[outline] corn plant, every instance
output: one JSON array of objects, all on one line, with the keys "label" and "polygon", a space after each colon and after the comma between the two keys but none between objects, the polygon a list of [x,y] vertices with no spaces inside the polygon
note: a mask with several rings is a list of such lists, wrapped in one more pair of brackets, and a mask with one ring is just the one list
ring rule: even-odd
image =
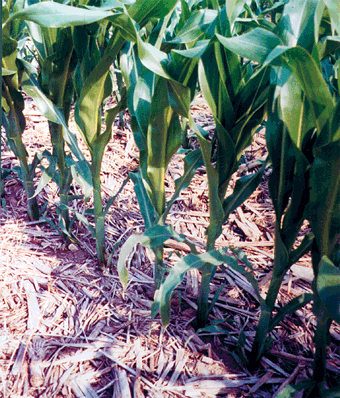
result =
[{"label": "corn plant", "polygon": [[[210,223],[208,232],[207,255],[197,255],[196,249],[191,245],[192,254],[182,260],[175,266],[156,292],[153,315],[159,310],[164,324],[168,324],[169,318],[171,292],[180,282],[190,267],[202,269],[202,279],[196,325],[201,328],[206,325],[211,307],[208,302],[209,285],[217,266],[224,261],[237,266],[231,256],[214,250],[215,241],[221,232],[223,223],[227,221],[228,215],[251,194],[261,180],[263,169],[258,173],[239,180],[232,195],[225,199],[225,194],[231,177],[236,170],[242,151],[250,142],[252,134],[261,122],[263,118],[268,88],[268,72],[254,73],[247,67],[243,67],[241,59],[221,47],[216,41],[215,32],[225,28],[231,35],[231,21],[242,9],[242,7],[228,10],[232,16],[227,15],[226,7],[216,10],[196,10],[187,20],[171,44],[186,45],[187,50],[171,49],[171,57],[151,44],[138,39],[138,56],[145,67],[167,80],[173,92],[171,105],[178,113],[189,120],[189,125],[196,133],[201,149],[202,158],[206,167],[209,187],[210,215]],[[189,111],[191,97],[188,85],[198,64],[198,69],[200,86],[213,112],[216,124],[216,131],[212,142],[206,132],[194,123]],[[122,250],[119,265],[123,279],[126,278],[126,269],[122,266],[129,248],[137,242],[153,247],[156,242],[163,242],[169,235],[178,240],[186,239],[165,226],[161,229],[159,225],[150,228],[139,238],[133,237]],[[166,212],[158,219],[165,221]],[[211,259],[211,262],[202,262],[202,259]],[[158,187],[162,179],[158,178]],[[159,240],[155,240],[158,232]]]},{"label": "corn plant", "polygon": [[[22,32],[22,27],[19,23],[11,22],[2,27],[2,107],[6,121],[6,131],[9,144],[12,150],[20,163],[19,173],[22,180],[27,197],[27,210],[30,220],[37,220],[39,217],[39,211],[37,201],[34,195],[34,190],[33,179],[35,175],[35,170],[39,162],[37,157],[35,156],[31,166],[28,162],[28,155],[22,140],[22,134],[25,128],[25,119],[23,115],[24,101],[20,88],[21,73],[20,66],[17,59],[17,39],[19,39]],[[10,13],[20,8],[19,3],[7,2],[6,6],[2,6],[2,12],[4,23],[8,22],[10,18]]]},{"label": "corn plant", "polygon": [[[27,51],[20,51],[20,57],[17,61],[21,71],[21,86],[25,92],[33,98],[39,110],[49,121],[53,151],[53,156],[46,150],[41,154],[36,155],[39,162],[44,156],[51,164],[45,169],[42,165],[43,173],[36,190],[32,190],[31,198],[35,201],[35,197],[56,175],[56,163],[59,167],[57,182],[60,188],[61,207],[59,225],[64,236],[71,236],[69,231],[68,202],[68,191],[72,180],[71,173],[78,176],[77,180],[85,187],[89,187],[88,174],[88,168],[84,156],[79,149],[76,138],[68,129],[67,123],[73,94],[72,83],[70,79],[70,54],[73,50],[72,43],[67,41],[69,38],[52,28],[42,28],[38,25],[31,23],[31,19],[43,25],[46,14],[46,4],[41,7],[38,3],[33,8],[29,7],[18,10],[11,15],[10,19],[6,21],[5,25],[22,23],[26,20],[33,40],[36,45],[40,67],[40,76],[34,66],[26,60],[30,58],[34,58],[34,54],[27,58]],[[66,158],[64,147],[65,140],[76,157],[78,162],[73,161],[70,155]],[[66,53],[68,62],[64,63],[65,59],[61,59]],[[65,52],[62,48],[68,46],[69,50]],[[85,196],[90,195],[85,190]],[[24,53],[26,59],[22,58]],[[52,22],[48,21],[52,27]]]},{"label": "corn plant", "polygon": [[[240,2],[235,8],[225,6],[216,10],[206,10],[205,14],[201,11],[194,13],[173,42],[188,44],[189,49],[176,52],[183,56],[191,58],[199,58],[199,82],[203,93],[212,111],[216,125],[215,133],[212,142],[207,137],[207,133],[193,122],[189,115],[190,126],[196,133],[201,149],[208,177],[210,212],[210,222],[207,232],[207,252],[214,250],[215,242],[222,230],[222,226],[227,220],[231,212],[235,210],[253,191],[262,179],[263,168],[259,173],[240,179],[237,183],[233,194],[225,199],[225,195],[231,178],[236,170],[243,150],[250,144],[252,135],[263,119],[268,90],[269,75],[267,71],[257,73],[251,70],[248,65],[242,65],[242,60],[231,52],[224,49],[216,40],[214,34],[219,32],[231,36],[232,28],[236,18],[242,10],[244,3]],[[208,263],[202,267],[202,281],[200,287],[196,325],[199,328],[206,326],[211,308],[208,301],[210,283],[216,270],[216,265]],[[201,30],[197,29],[197,16],[203,21]],[[198,40],[205,29],[205,40]],[[210,17],[214,17],[210,23],[206,22]]]},{"label": "corn plant", "polygon": [[[20,13],[16,13],[15,18],[28,20],[44,27],[64,28],[70,26],[76,27],[73,32],[73,40],[77,42],[76,49],[80,65],[75,73],[75,86],[78,97],[75,112],[75,116],[78,126],[89,149],[92,157],[91,167],[94,201],[94,210],[96,229],[96,239],[98,262],[102,267],[105,263],[105,246],[104,223],[105,213],[102,206],[100,187],[100,166],[105,147],[111,136],[111,127],[116,113],[121,110],[121,106],[106,112],[106,131],[101,134],[101,112],[103,100],[111,93],[109,73],[110,67],[126,40],[136,41],[136,32],[133,20],[141,27],[145,26],[150,18],[160,18],[168,13],[175,6],[175,1],[162,2],[158,1],[144,1],[140,0],[131,5],[127,10],[122,3],[115,3],[113,7],[104,5],[100,7],[84,6],[80,8],[67,6],[57,3],[49,2],[38,3],[30,6]],[[91,29],[87,30],[81,27],[85,24],[98,23],[94,27],[94,32],[98,27],[99,21],[106,26],[109,21],[111,28],[110,39],[102,56],[98,50],[98,45]],[[88,38],[92,35],[93,39]]]},{"label": "corn plant", "polygon": [[[339,246],[339,163],[338,84],[333,85],[330,93],[329,77],[322,66],[330,59],[335,64],[339,56],[339,40],[328,30],[330,35],[319,41],[320,27],[324,21],[328,19],[326,26],[332,25],[333,31],[339,29],[339,15],[334,13],[334,4],[326,1],[327,9],[324,4],[316,1],[305,1],[302,8],[292,1],[285,6],[282,17],[274,31],[255,29],[236,39],[219,38],[224,45],[241,55],[266,65],[272,64],[275,87],[271,95],[266,136],[268,149],[273,166],[269,187],[276,214],[275,253],[273,274],[261,316],[250,359],[250,366],[256,368],[266,347],[266,340],[277,295],[284,276],[292,264],[311,248],[314,273],[313,290],[314,309],[317,319],[315,338],[316,347],[313,379],[306,392],[306,396],[321,396],[324,385],[327,338],[332,319],[339,321],[338,310],[339,296],[339,264],[338,260]],[[293,247],[302,224],[305,219],[309,220],[313,233],[307,234],[295,251]],[[292,299],[303,305],[312,298],[307,297]],[[257,41],[257,49],[251,45]]]},{"label": "corn plant", "polygon": [[[185,171],[183,177],[176,181],[176,192],[167,204],[165,198],[165,172],[172,157],[182,144],[182,129],[179,116],[188,113],[188,108],[184,111],[178,101],[176,90],[181,89],[190,98],[190,89],[174,80],[169,81],[163,76],[159,76],[141,64],[141,57],[152,63],[152,56],[149,52],[150,47],[158,51],[162,44],[162,37],[173,14],[169,13],[166,17],[158,21],[149,35],[143,39],[138,38],[138,51],[137,44],[126,46],[121,56],[121,68],[127,86],[128,102],[133,133],[140,152],[140,174],[130,174],[134,182],[138,200],[147,230],[155,225],[164,226],[167,215],[173,203],[183,189],[188,186],[195,171],[201,164],[201,157],[198,151],[190,152],[185,159]],[[155,255],[155,262],[154,273],[156,290],[161,284],[165,270],[163,263],[163,245],[153,248]],[[183,83],[195,86],[196,81],[190,80],[191,74],[185,73],[185,67],[181,78]],[[124,273],[123,280],[126,284],[126,268],[119,266],[119,270]],[[172,69],[176,60],[168,65],[168,69]],[[186,98],[186,108],[189,104],[191,99]],[[135,242],[134,237],[130,242]]]},{"label": "corn plant", "polygon": [[[28,30],[37,52],[37,58],[39,66],[38,78],[40,87],[42,91],[60,111],[67,126],[74,93],[72,77],[77,61],[74,50],[72,37],[71,28],[59,29],[48,27],[42,27],[32,22],[27,21]],[[63,233],[64,238],[70,235],[69,229],[70,225],[70,221],[68,207],[70,186],[72,182],[72,176],[71,169],[67,164],[65,149],[65,143],[63,131],[63,125],[49,120],[49,126],[51,141],[53,148],[53,155],[57,160],[58,170],[56,178],[59,188],[60,205],[64,210],[60,210],[59,219],[59,225]],[[26,74],[32,75],[32,69],[26,65]],[[29,5],[39,3],[39,1],[26,3]],[[53,170],[49,170],[50,176],[53,177]],[[30,76],[31,81],[35,78]]]}]

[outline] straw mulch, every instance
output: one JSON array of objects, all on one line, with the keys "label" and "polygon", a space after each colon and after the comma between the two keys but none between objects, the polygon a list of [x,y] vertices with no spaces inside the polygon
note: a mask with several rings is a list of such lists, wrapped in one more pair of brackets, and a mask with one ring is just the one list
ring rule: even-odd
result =
[{"label": "straw mulch", "polygon": [[[211,320],[225,320],[220,326],[226,330],[225,335],[209,334],[196,334],[191,324],[194,319],[199,282],[199,272],[190,272],[172,300],[172,323],[164,330],[158,317],[151,322],[150,311],[153,296],[152,253],[138,246],[129,258],[130,281],[124,296],[115,268],[121,244],[132,234],[143,232],[144,227],[131,182],[127,184],[112,206],[107,219],[107,251],[111,265],[110,272],[102,272],[96,268],[95,245],[88,229],[78,221],[73,224],[73,232],[80,244],[65,243],[46,220],[56,222],[57,186],[52,182],[37,196],[40,206],[46,205],[40,222],[29,222],[26,213],[26,197],[20,184],[13,176],[5,182],[5,208],[1,207],[0,281],[0,397],[78,397],[124,398],[161,397],[275,397],[284,386],[307,377],[311,372],[315,323],[310,305],[285,319],[272,334],[273,344],[263,360],[261,369],[255,374],[250,375],[237,358],[237,340],[242,330],[244,334],[246,351],[251,347],[259,314],[259,307],[251,285],[240,275],[225,268],[218,270],[211,287],[212,294],[222,285],[226,285],[212,313]],[[264,295],[270,279],[273,256],[274,215],[265,180],[248,201],[233,213],[217,243],[218,247],[230,245],[243,249],[251,263]],[[207,179],[202,167],[188,188],[175,203],[168,219],[178,232],[183,233],[203,249],[208,218]],[[116,193],[129,172],[138,166],[138,156],[126,113],[124,129],[116,125],[103,162],[102,175],[104,202]],[[31,100],[26,100],[27,127],[24,137],[29,155],[50,148],[47,122],[41,116]],[[309,292],[312,275],[309,256],[304,256],[286,277],[277,304],[278,308],[302,292]],[[238,175],[252,172],[261,166],[258,160],[266,157],[264,136],[262,131],[256,135],[252,144],[246,151]],[[340,329],[333,324],[327,364],[330,376],[336,379],[340,373]],[[196,120],[209,131],[214,128],[213,120],[201,96],[192,107]],[[167,192],[170,197],[174,191],[174,180],[180,176],[183,169],[183,155],[176,155],[169,168],[167,178]],[[179,255],[185,255],[186,247],[170,242],[166,251],[168,265],[174,264]],[[11,169],[18,164],[10,150],[2,143],[2,166]],[[91,204],[76,199],[71,205],[81,215]],[[81,188],[75,184],[72,193],[81,194]]]}]

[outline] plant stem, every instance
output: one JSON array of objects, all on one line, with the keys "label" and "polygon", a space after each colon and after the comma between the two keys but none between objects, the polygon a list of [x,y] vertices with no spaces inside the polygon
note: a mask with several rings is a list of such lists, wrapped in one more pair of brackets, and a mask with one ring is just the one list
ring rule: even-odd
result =
[{"label": "plant stem", "polygon": [[164,278],[163,261],[163,245],[162,245],[153,249],[155,255],[154,272],[155,290],[158,290]]},{"label": "plant stem", "polygon": [[[283,259],[278,252],[279,243],[277,238],[276,238],[275,247],[275,252],[272,276],[265,301],[266,307],[261,309],[261,314],[257,328],[255,338],[249,358],[249,368],[252,370],[257,370],[260,364],[261,358],[264,352],[271,318],[279,291],[284,277],[289,267],[288,259]],[[278,233],[276,230],[276,237]]]},{"label": "plant stem", "polygon": [[323,309],[321,314],[317,318],[317,324],[315,333],[314,337],[315,345],[315,351],[313,367],[313,387],[307,394],[305,398],[320,397],[323,389],[324,384],[326,375],[326,368],[327,346],[329,331],[331,324],[332,320],[329,316],[325,309]]},{"label": "plant stem", "polygon": [[[202,278],[200,286],[199,294],[198,299],[198,306],[196,318],[196,329],[202,328],[206,326],[208,322],[209,295],[210,291],[210,283],[214,275],[217,267],[209,263],[205,263],[201,270],[202,272]],[[214,250],[215,245],[215,240],[209,233],[208,236],[207,247],[206,251]]]},{"label": "plant stem", "polygon": [[[39,210],[37,202],[36,197],[33,197],[35,193],[34,184],[33,186],[33,181],[28,178],[27,176],[23,176],[24,180],[24,186],[27,196],[28,200],[27,201],[27,209],[30,220],[38,220],[39,218]],[[21,165],[22,173],[26,175],[26,169],[24,172],[24,166],[23,168],[22,162],[20,162],[22,166]]]},{"label": "plant stem", "polygon": [[106,264],[105,253],[105,216],[103,213],[103,208],[101,194],[100,169],[98,174],[92,173],[93,190],[94,208],[95,224],[96,246],[98,265],[102,268],[104,268]]},{"label": "plant stem", "polygon": [[[65,145],[63,137],[63,129],[61,125],[55,123],[49,122],[49,125],[51,140],[53,147],[53,154],[57,159],[58,166],[59,170],[59,179],[58,183],[59,187],[60,204],[68,206],[68,194],[69,188],[71,181],[70,176],[70,172],[66,165],[65,156]],[[61,212],[61,216],[65,225],[66,230],[68,230],[70,221],[69,218],[69,210],[64,208]],[[66,239],[67,237],[63,232],[63,238]]]},{"label": "plant stem", "polygon": [[21,135],[24,129],[24,125],[22,126],[20,122],[20,117],[24,118],[20,109],[20,104],[16,104],[15,101],[12,97],[8,86],[4,80],[2,84],[3,90],[3,95],[10,109],[8,116],[9,123],[8,134],[8,139],[11,145],[11,148],[14,152],[16,157],[19,159],[24,188],[27,196],[27,211],[31,221],[39,219],[39,210],[36,197],[33,197],[35,192],[33,182],[34,170],[31,170],[27,161],[27,155],[25,147],[22,141]]}]

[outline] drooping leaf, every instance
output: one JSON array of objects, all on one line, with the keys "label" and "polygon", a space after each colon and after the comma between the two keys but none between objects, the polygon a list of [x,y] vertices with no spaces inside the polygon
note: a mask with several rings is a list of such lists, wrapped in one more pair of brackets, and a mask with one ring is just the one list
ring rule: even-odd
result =
[{"label": "drooping leaf", "polygon": [[142,235],[131,235],[128,239],[123,245],[120,252],[117,265],[117,269],[119,277],[124,289],[126,288],[128,280],[128,271],[125,265],[127,258],[131,252],[134,246],[138,243],[151,248],[159,246],[163,244],[167,240],[173,237],[179,236],[173,230],[172,226],[165,226],[155,225],[145,231]]},{"label": "drooping leaf", "polygon": [[159,310],[164,327],[170,322],[170,304],[172,292],[182,282],[186,272],[192,269],[199,269],[208,263],[217,266],[225,262],[237,262],[234,258],[230,256],[222,254],[218,251],[213,250],[199,255],[190,254],[183,258],[170,270],[169,274],[165,280],[161,285],[160,289],[155,292],[155,299],[152,308],[152,317],[154,318]]},{"label": "drooping leaf", "polygon": [[222,36],[216,33],[216,36],[223,46],[224,46],[230,50],[233,51],[241,56],[259,63],[263,63],[271,52],[278,46],[282,45],[280,38],[273,33],[267,30],[259,28],[255,28],[249,32],[239,36],[228,38]]},{"label": "drooping leaf", "polygon": [[177,43],[175,44],[184,43],[190,43],[201,39],[204,34],[209,27],[216,18],[217,14],[216,10],[202,9],[193,12],[190,16],[188,20],[185,25],[171,43]]},{"label": "drooping leaf", "polygon": [[43,1],[24,8],[12,15],[6,22],[6,25],[15,19],[21,19],[31,21],[48,28],[54,27],[55,28],[59,27],[74,26],[89,24],[96,22],[113,15],[113,12],[98,8],[96,9],[88,10],[84,8],[75,7],[51,1]]}]

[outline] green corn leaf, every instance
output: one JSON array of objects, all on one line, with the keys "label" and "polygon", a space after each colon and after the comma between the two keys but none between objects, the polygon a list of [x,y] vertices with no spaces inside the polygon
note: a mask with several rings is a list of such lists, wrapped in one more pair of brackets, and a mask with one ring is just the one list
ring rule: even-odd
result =
[{"label": "green corn leaf", "polygon": [[323,43],[320,50],[319,51],[319,57],[321,60],[335,52],[339,49],[340,45],[340,36],[328,36]]},{"label": "green corn leaf", "polygon": [[267,30],[260,28],[255,28],[249,32],[244,34],[240,36],[229,38],[224,37],[218,34],[216,36],[222,45],[241,56],[256,62],[260,63],[264,63],[266,59],[269,55],[276,47],[282,45],[281,41],[279,37],[273,33]]},{"label": "green corn leaf", "polygon": [[255,173],[244,176],[238,179],[236,182],[233,193],[226,198],[223,203],[224,215],[224,222],[226,222],[230,214],[246,200],[255,190],[258,186],[262,180],[263,175],[266,168],[267,162],[265,162],[261,169]]},{"label": "green corn leaf", "polygon": [[297,148],[301,149],[304,138],[308,131],[315,126],[314,121],[311,115],[310,105],[299,84],[298,80],[294,74],[291,74],[285,84],[281,87],[280,94],[280,108],[282,115],[282,119],[285,123],[287,127],[291,137]]},{"label": "green corn leaf", "polygon": [[[196,333],[198,334],[196,335],[202,335],[206,333],[210,336],[213,335],[223,335],[230,336],[230,332],[217,326],[218,325],[208,325],[208,326],[198,329]],[[231,337],[233,338],[232,335]]]},{"label": "green corn leaf", "polygon": [[312,227],[315,238],[318,244],[321,255],[330,255],[335,244],[336,237],[339,233],[338,230],[333,230],[335,225],[339,225],[340,181],[340,159],[339,155],[340,147],[340,141],[336,141],[315,150],[316,157],[312,165],[310,173],[310,198],[307,211],[307,215]]},{"label": "green corn leaf", "polygon": [[154,87],[155,77],[154,73],[145,68],[143,68],[140,75],[137,80],[133,94],[133,110],[138,122],[139,126],[141,130],[146,136],[148,128],[149,122],[151,103],[152,99],[152,95]]},{"label": "green corn leaf", "polygon": [[282,16],[275,30],[275,32],[286,46],[290,47],[301,46],[311,53],[314,43],[314,17],[319,1],[317,0],[290,0],[285,6]]},{"label": "green corn leaf", "polygon": [[297,237],[305,217],[305,211],[309,201],[309,188],[308,181],[306,178],[310,165],[304,154],[299,149],[295,148],[295,152],[296,156],[295,160],[294,177],[292,183],[290,197],[290,202],[287,207],[281,227],[286,245],[290,252]]},{"label": "green corn leaf", "polygon": [[128,9],[128,13],[132,19],[136,21],[140,27],[142,27],[153,18],[164,18],[175,6],[178,0],[136,0],[134,4]]},{"label": "green corn leaf", "polygon": [[153,248],[161,245],[167,240],[173,237],[177,238],[179,234],[176,234],[171,226],[165,226],[155,225],[145,231],[142,235],[131,235],[128,239],[123,245],[120,252],[117,265],[117,269],[119,277],[124,289],[126,288],[128,281],[128,271],[125,265],[127,258],[131,252],[134,246],[139,243],[141,245]]},{"label": "green corn leaf", "polygon": [[40,60],[45,60],[51,56],[55,53],[55,44],[57,40],[58,29],[54,28],[44,27],[36,24],[36,23],[29,21],[24,21],[27,25],[29,32],[30,36],[33,41],[39,56]]},{"label": "green corn leaf", "polygon": [[189,113],[191,100],[191,96],[190,89],[175,81],[169,79],[168,84],[168,95],[169,103],[173,110],[175,112],[183,117],[187,117]]},{"label": "green corn leaf", "polygon": [[271,321],[270,323],[268,332],[272,331],[284,318],[287,315],[291,314],[304,306],[313,300],[314,296],[310,293],[304,293],[289,301],[284,307],[282,307]]},{"label": "green corn leaf", "polygon": [[219,189],[219,178],[218,173],[211,163],[211,142],[205,138],[205,131],[193,121],[191,115],[189,115],[189,124],[190,128],[194,131],[198,139],[200,146],[203,160],[206,168],[208,180],[209,197],[210,215],[210,222],[209,229],[210,239],[214,240],[218,235],[220,230],[224,215],[222,204],[219,198],[218,187]]},{"label": "green corn leaf", "polygon": [[217,14],[216,10],[203,9],[192,12],[188,20],[185,25],[171,43],[177,43],[175,44],[184,43],[190,43],[198,40],[202,38],[207,30],[216,18]]},{"label": "green corn leaf", "polygon": [[94,149],[92,156],[92,176],[99,176],[100,174],[102,160],[104,153],[106,147],[111,138],[112,134],[112,126],[116,116],[120,112],[126,108],[126,92],[124,89],[121,94],[121,101],[114,107],[110,108],[105,111],[105,122],[106,128],[104,132],[98,135],[92,145]]},{"label": "green corn leaf", "polygon": [[316,147],[320,147],[331,142],[339,141],[340,137],[340,101],[338,101],[332,113],[329,118],[328,123],[326,123],[324,127],[315,144]]},{"label": "green corn leaf", "polygon": [[330,17],[333,28],[337,30],[338,34],[340,34],[340,6],[338,1],[334,0],[324,0],[325,5],[326,4]]},{"label": "green corn leaf", "polygon": [[[232,56],[226,59],[226,57],[222,58],[222,54],[216,53],[215,50],[221,51],[216,44],[215,46],[211,46],[206,50],[199,63],[199,80],[202,91],[215,119],[217,119],[223,127],[228,133],[236,118],[233,102],[235,97],[236,90],[240,83],[241,76],[237,57]],[[217,63],[225,61],[223,69]]]},{"label": "green corn leaf", "polygon": [[100,133],[101,119],[99,111],[103,98],[105,86],[105,82],[111,65],[119,52],[125,41],[118,31],[115,31],[105,52],[100,61],[87,78],[80,93],[80,97],[76,104],[75,111],[75,120],[90,150],[94,150],[93,144],[97,137]]},{"label": "green corn leaf", "polygon": [[204,53],[208,47],[210,43],[210,40],[199,40],[195,45],[195,46],[189,49],[184,50],[174,49],[173,48],[172,53],[176,53],[185,57],[190,58],[200,58]]},{"label": "green corn leaf", "polygon": [[143,42],[139,37],[137,41],[138,47],[138,56],[143,65],[149,70],[160,76],[161,76],[170,81],[173,86],[182,84],[183,86],[192,85],[194,90],[196,87],[196,80],[192,78],[197,61],[198,54],[187,55],[185,52],[173,52],[171,57],[164,52],[160,50],[148,43]]},{"label": "green corn leaf", "polygon": [[166,167],[167,167],[171,159],[176,152],[177,152],[180,147],[182,143],[182,128],[179,117],[176,113],[174,113],[169,124],[168,129],[167,139],[166,146],[166,152],[165,161]]},{"label": "green corn leaf", "polygon": [[180,20],[178,24],[177,28],[180,29],[184,26],[188,19],[190,18],[191,12],[188,2],[185,0],[181,0],[181,7]]},{"label": "green corn leaf", "polygon": [[12,20],[19,19],[26,20],[37,23],[39,25],[49,28],[54,28],[70,26],[76,26],[94,23],[108,17],[112,16],[113,12],[98,8],[90,10],[83,8],[74,7],[51,1],[43,1],[24,8],[12,15],[5,23],[5,25],[10,23]]},{"label": "green corn leaf", "polygon": [[[291,191],[294,172],[295,160],[295,153],[291,139],[284,125],[279,117],[277,106],[275,105],[273,110],[269,108],[268,115],[268,120],[266,126],[266,140],[269,154],[273,167],[273,172],[269,178],[269,182],[268,186],[277,218],[280,222],[285,209],[288,204],[288,200]],[[271,103],[273,91],[268,102]]]},{"label": "green corn leaf", "polygon": [[[131,123],[135,141],[140,151],[140,165],[144,178],[146,174],[146,158],[147,146],[146,139],[149,116],[154,80],[154,74],[146,68],[141,69],[136,52],[136,46],[126,43],[125,43],[120,54],[120,66],[127,90],[127,103],[131,118]],[[134,93],[138,85],[141,88],[139,93],[143,106],[138,104],[139,99],[134,97]]]},{"label": "green corn leaf", "polygon": [[134,172],[130,172],[129,175],[134,184],[134,188],[138,202],[140,210],[144,220],[145,228],[148,229],[155,224],[155,210],[144,186],[142,177],[140,172],[136,173]]},{"label": "green corn leaf", "polygon": [[158,214],[161,215],[165,209],[165,190],[164,181],[167,162],[169,158],[168,149],[169,140],[175,138],[173,145],[178,148],[181,143],[181,137],[175,134],[171,134],[170,124],[172,119],[173,113],[166,94],[167,90],[167,81],[160,77],[157,82],[151,104],[150,115],[147,137],[147,145],[148,149],[147,160],[147,175],[149,180],[151,191],[149,195]]},{"label": "green corn leaf", "polygon": [[320,262],[319,267],[319,271],[316,282],[316,288],[319,296],[323,304],[332,318],[340,325],[340,270],[332,262],[327,256],[323,256]]},{"label": "green corn leaf", "polygon": [[62,110],[51,102],[46,96],[40,88],[36,72],[33,66],[24,60],[21,60],[24,70],[21,83],[24,91],[33,98],[35,103],[42,115],[52,122],[63,126],[63,130],[64,138],[74,155],[81,161],[85,160],[84,156],[80,149],[79,149],[75,134],[71,133],[69,130],[63,114]]},{"label": "green corn leaf", "polygon": [[226,1],[226,9],[229,22],[232,30],[233,24],[234,24],[236,19],[241,13],[243,9],[246,2],[245,0],[233,0],[229,1]]},{"label": "green corn leaf", "polygon": [[152,318],[154,318],[158,312],[160,312],[163,326],[167,326],[170,320],[171,295],[175,288],[182,282],[187,271],[194,269],[199,269],[208,263],[217,266],[222,264],[225,262],[236,262],[235,258],[222,254],[218,251],[213,250],[199,255],[190,254],[183,258],[170,270],[169,274],[165,280],[161,285],[160,289],[156,291],[153,305],[152,306]]},{"label": "green corn leaf", "polygon": [[[117,1],[119,0],[104,0],[103,3],[98,6],[100,9],[109,10],[116,9],[120,9],[124,10],[123,4],[124,5],[130,5],[134,2],[133,1],[127,0]],[[95,7],[85,6],[85,8],[90,9]]]},{"label": "green corn leaf", "polygon": [[[107,20],[111,22],[115,27],[119,28],[121,34],[124,38],[125,40],[133,42],[136,42],[137,38],[137,35],[136,28],[130,17],[126,14],[118,14],[107,18]],[[97,7],[93,7],[94,9]]]},{"label": "green corn leaf", "polygon": [[299,47],[298,47],[287,50],[284,54],[287,66],[295,75],[310,104],[310,111],[313,117],[319,134],[330,116],[334,108],[334,101],[318,66],[311,55],[307,51]]},{"label": "green corn leaf", "polygon": [[257,71],[253,72],[244,85],[238,90],[235,101],[236,102],[239,114],[239,120],[245,119],[249,119],[260,109],[267,103],[269,93],[270,81],[270,68],[264,67]]},{"label": "green corn leaf", "polygon": [[140,60],[146,68],[158,75],[163,77],[166,79],[171,79],[170,75],[169,75],[167,70],[168,58],[166,54],[148,43],[144,43],[140,38],[137,38],[138,48],[138,53]]}]

